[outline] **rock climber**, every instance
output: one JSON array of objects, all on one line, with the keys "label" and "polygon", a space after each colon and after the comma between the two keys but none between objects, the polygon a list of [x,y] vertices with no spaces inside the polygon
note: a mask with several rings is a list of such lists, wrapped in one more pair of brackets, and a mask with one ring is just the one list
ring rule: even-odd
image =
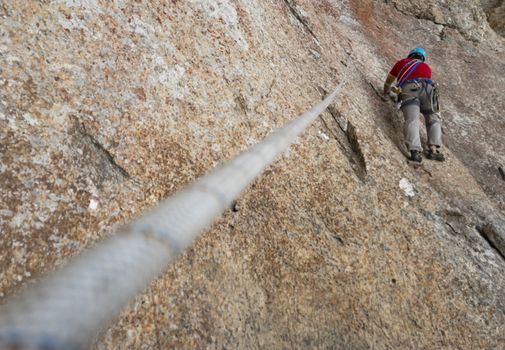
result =
[{"label": "rock climber", "polygon": [[[422,113],[425,118],[425,123],[428,136],[428,148],[425,153],[426,158],[439,161],[443,161],[445,158],[441,151],[442,141],[441,120],[438,108],[438,94],[437,85],[431,80],[432,70],[426,62],[426,53],[424,49],[420,47],[416,47],[409,52],[406,58],[399,60],[393,67],[389,73],[384,84],[384,94],[387,95],[392,92],[398,95],[399,100],[405,120],[404,136],[406,145],[410,153],[410,160],[416,162],[422,162],[422,149],[420,137],[419,122],[419,114]],[[396,80],[396,86],[392,86]]]}]

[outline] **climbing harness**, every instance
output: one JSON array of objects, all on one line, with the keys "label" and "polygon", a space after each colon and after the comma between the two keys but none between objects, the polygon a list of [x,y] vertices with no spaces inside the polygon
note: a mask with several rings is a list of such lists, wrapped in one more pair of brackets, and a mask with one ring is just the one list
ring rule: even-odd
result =
[{"label": "climbing harness", "polygon": [[419,78],[415,78],[404,83],[405,86],[412,84],[414,85],[409,89],[400,89],[400,108],[415,103],[419,103],[422,114],[431,114],[440,112],[439,97],[439,91],[438,84],[429,79]]}]

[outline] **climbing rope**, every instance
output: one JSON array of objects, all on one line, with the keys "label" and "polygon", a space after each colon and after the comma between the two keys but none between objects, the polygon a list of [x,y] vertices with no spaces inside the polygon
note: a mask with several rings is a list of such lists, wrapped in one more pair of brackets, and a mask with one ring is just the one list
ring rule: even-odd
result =
[{"label": "climbing rope", "polygon": [[331,94],[315,106],[273,133],[256,145],[218,168],[175,195],[163,201],[159,206],[132,223],[123,227],[111,238],[82,254],[63,269],[51,275],[10,303],[0,308],[0,346],[35,349],[82,349],[88,347],[98,331],[111,321],[132,298],[141,291],[184,249],[227,208],[240,193],[323,111],[341,91],[345,83],[345,78]]}]

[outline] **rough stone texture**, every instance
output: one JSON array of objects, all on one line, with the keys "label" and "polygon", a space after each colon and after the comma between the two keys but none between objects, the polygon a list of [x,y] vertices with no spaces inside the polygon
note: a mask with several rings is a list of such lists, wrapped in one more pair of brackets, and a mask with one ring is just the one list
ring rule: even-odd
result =
[{"label": "rough stone texture", "polygon": [[[2,301],[132,218],[223,161],[240,152],[315,103],[347,73],[351,77],[345,94],[272,166],[239,198],[236,211],[229,211],[140,296],[95,341],[94,348],[251,348],[434,349],[439,348],[490,349],[505,348],[505,293],[503,252],[505,184],[498,168],[505,166],[504,121],[504,41],[486,21],[489,8],[476,1],[335,1],[325,0],[245,1],[71,1],[5,1],[0,3],[0,294]],[[415,45],[424,45],[442,91],[447,163],[429,163],[415,169],[406,165],[401,140],[401,117],[377,95],[386,74],[394,61]],[[400,187],[400,181],[411,183],[416,194],[410,198]]]},{"label": "rough stone texture", "polygon": [[[437,24],[440,24],[458,30],[462,36],[469,40],[479,42],[491,34],[490,25],[495,28],[499,26],[494,18],[499,13],[499,1],[484,1],[484,5],[479,1],[468,1],[464,0],[446,1],[431,0],[417,1],[393,0],[383,0],[384,2],[393,4],[395,8],[404,13],[413,15],[420,19],[430,20]],[[486,20],[487,14],[493,19],[489,22]]]},{"label": "rough stone texture", "polygon": [[505,37],[505,2],[502,0],[481,0],[483,7],[486,12],[490,26],[499,34]]}]

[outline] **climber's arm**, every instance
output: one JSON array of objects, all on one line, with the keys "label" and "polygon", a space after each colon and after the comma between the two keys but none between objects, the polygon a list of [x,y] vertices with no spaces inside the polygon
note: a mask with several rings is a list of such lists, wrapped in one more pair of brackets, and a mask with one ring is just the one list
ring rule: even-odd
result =
[{"label": "climber's arm", "polygon": [[391,86],[396,79],[396,77],[390,74],[388,74],[387,78],[384,84],[384,88],[383,92],[385,96],[386,95],[390,92],[391,88]]}]

